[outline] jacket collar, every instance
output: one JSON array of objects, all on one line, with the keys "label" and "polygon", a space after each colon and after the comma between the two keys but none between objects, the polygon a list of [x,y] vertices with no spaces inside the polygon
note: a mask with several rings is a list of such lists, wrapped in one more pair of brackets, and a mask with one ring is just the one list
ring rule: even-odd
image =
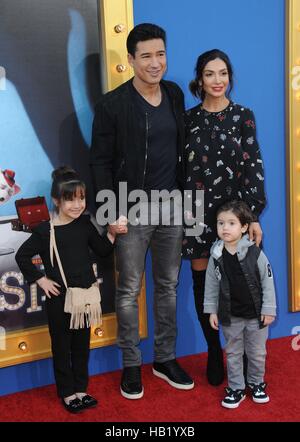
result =
[{"label": "jacket collar", "polygon": [[[254,241],[250,241],[249,238],[248,234],[245,234],[238,243],[237,248],[237,256],[239,261],[244,259],[248,251],[249,247],[251,247],[254,243],[255,245]],[[218,240],[212,245],[211,250],[211,256],[216,259],[218,260],[221,258],[224,246],[224,241],[222,240]]]}]

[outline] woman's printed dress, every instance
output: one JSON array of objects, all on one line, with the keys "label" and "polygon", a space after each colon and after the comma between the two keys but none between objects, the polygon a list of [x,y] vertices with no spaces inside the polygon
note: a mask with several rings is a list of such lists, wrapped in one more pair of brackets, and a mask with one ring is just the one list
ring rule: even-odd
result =
[{"label": "woman's printed dress", "polygon": [[[259,216],[265,205],[264,180],[263,165],[258,144],[256,138],[255,118],[251,110],[231,102],[222,112],[208,112],[199,105],[185,113],[187,141],[185,152],[186,170],[187,175],[185,198],[192,198],[191,211],[185,209],[185,219],[195,220],[196,214],[196,208],[204,205],[204,218],[196,220],[197,225],[202,227],[202,233],[193,236],[187,235],[187,231],[192,232],[191,228],[187,229],[183,244],[183,256],[192,259],[209,257],[210,247],[217,238],[216,225],[216,209],[228,200],[241,199],[248,204],[255,216]],[[204,190],[204,200],[196,194],[195,190]]]}]

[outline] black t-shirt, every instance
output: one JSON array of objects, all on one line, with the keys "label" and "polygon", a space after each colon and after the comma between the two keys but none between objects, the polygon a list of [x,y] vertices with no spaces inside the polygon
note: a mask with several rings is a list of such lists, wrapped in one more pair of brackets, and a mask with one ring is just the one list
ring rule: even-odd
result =
[{"label": "black t-shirt", "polygon": [[224,269],[227,276],[229,282],[231,303],[231,315],[248,319],[252,319],[257,317],[255,310],[254,303],[248,287],[243,273],[239,262],[236,253],[233,255],[227,251],[225,246],[222,253],[223,257]]},{"label": "black t-shirt", "polygon": [[138,110],[140,128],[147,130],[147,149],[146,170],[144,186],[144,190],[148,193],[152,190],[161,190],[165,189],[171,191],[178,187],[176,181],[177,153],[177,127],[171,104],[167,94],[162,85],[161,87],[162,99],[158,106],[153,106],[144,99],[137,91],[132,84],[134,103]]}]

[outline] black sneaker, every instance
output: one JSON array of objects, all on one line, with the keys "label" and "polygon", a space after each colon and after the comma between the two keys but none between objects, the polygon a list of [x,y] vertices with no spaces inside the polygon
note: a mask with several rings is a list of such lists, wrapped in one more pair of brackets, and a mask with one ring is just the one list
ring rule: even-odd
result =
[{"label": "black sneaker", "polygon": [[194,386],[194,382],[187,373],[183,370],[175,359],[162,363],[154,362],[152,370],[154,375],[162,379],[166,380],[169,384],[175,388],[185,390],[191,390]]},{"label": "black sneaker", "polygon": [[251,391],[252,396],[252,400],[257,403],[265,403],[269,402],[270,398],[269,397],[265,391],[267,384],[263,382],[259,384],[248,383],[247,385]]},{"label": "black sneaker", "polygon": [[144,392],[141,379],[141,366],[134,366],[132,367],[125,367],[122,374],[121,385],[120,387],[122,396],[128,399],[139,399],[143,397]]},{"label": "black sneaker", "polygon": [[225,388],[226,394],[226,395],[221,404],[223,407],[233,409],[238,407],[241,402],[245,399],[245,390],[233,390],[230,388]]},{"label": "black sneaker", "polygon": [[66,410],[71,413],[77,413],[81,412],[84,408],[82,403],[80,399],[76,398],[72,400],[70,400],[68,405],[62,397],[62,403]]}]

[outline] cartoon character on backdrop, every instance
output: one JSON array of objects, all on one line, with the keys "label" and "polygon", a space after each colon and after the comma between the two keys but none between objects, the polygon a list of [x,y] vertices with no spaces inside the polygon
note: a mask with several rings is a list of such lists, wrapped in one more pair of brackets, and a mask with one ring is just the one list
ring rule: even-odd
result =
[{"label": "cartoon character on backdrop", "polygon": [[[15,172],[6,168],[5,170],[0,170],[0,205],[5,203],[13,196],[20,192],[20,188],[15,182]],[[11,254],[15,251],[11,248],[0,248],[0,256]],[[0,224],[11,222],[7,219],[3,221],[0,220]]]},{"label": "cartoon character on backdrop", "polygon": [[20,192],[20,187],[16,184],[15,183],[15,172],[11,170],[7,169],[0,171],[0,204],[4,204],[6,202],[13,196]]}]

